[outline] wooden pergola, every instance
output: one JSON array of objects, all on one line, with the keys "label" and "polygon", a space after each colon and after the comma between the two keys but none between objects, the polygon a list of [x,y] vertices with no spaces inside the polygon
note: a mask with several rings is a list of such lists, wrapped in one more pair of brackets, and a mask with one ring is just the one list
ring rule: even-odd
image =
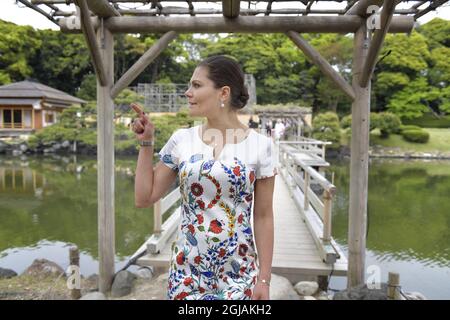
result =
[{"label": "wooden pergola", "polygon": [[[70,0],[17,0],[27,6],[39,12],[58,25],[62,32],[83,32],[97,76],[98,138],[98,192],[99,290],[104,293],[110,290],[115,271],[114,168],[113,99],[125,88],[176,38],[178,33],[285,33],[300,50],[339,88],[352,100],[351,170],[348,241],[348,288],[364,283],[367,215],[369,126],[371,79],[386,33],[411,33],[416,19],[444,4],[447,0],[421,1],[384,0],[284,1],[256,1],[266,5],[264,9],[255,9],[253,1],[226,0],[216,2],[222,5],[218,8],[208,8],[212,1],[172,1]],[[352,73],[352,84],[346,81],[303,37],[301,33],[354,33],[354,41]],[[113,77],[114,59],[113,39],[115,33],[165,33],[162,37],[116,82]],[[67,5],[76,3],[76,11],[62,10],[59,5]],[[315,9],[316,3],[327,4],[327,9]],[[130,3],[142,3],[139,8],[130,8]],[[346,4],[342,9],[336,9],[336,4]],[[291,8],[278,8],[281,3]]]}]

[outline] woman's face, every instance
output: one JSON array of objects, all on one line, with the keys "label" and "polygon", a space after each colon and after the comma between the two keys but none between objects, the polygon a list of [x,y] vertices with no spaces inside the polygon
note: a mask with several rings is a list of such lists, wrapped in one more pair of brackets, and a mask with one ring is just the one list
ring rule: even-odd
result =
[{"label": "woman's face", "polygon": [[188,99],[189,107],[189,116],[196,116],[205,117],[212,116],[219,111],[222,100],[222,89],[216,89],[213,82],[208,77],[208,70],[204,67],[196,67],[190,81],[189,87],[185,94]]}]

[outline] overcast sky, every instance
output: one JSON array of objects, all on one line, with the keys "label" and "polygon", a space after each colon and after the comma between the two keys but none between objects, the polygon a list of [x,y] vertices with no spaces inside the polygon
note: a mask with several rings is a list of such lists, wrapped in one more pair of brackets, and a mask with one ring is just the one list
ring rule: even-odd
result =
[{"label": "overcast sky", "polygon": [[[39,29],[49,29],[59,30],[59,27],[42,15],[26,7],[20,3],[17,5],[15,0],[0,0],[0,19],[12,22],[21,25],[29,25]],[[422,24],[427,22],[435,17],[439,17],[450,21],[450,4],[448,3],[442,7],[428,13],[417,21]],[[143,6],[142,3],[128,3],[125,7],[133,8],[137,7],[142,8],[148,8],[150,5]],[[74,11],[74,5],[58,5],[63,11]],[[314,4],[312,8],[320,9],[330,4],[330,2],[324,4],[319,2]],[[345,3],[334,2],[333,4],[337,10],[345,7]],[[400,8],[408,8],[413,4],[410,2],[408,3],[402,3],[396,7]],[[285,3],[284,7],[294,8],[296,3]],[[186,8],[186,2],[181,2],[178,4],[174,2],[170,5],[178,5]],[[279,6],[283,6],[283,4],[274,3],[271,9],[275,9]],[[265,8],[266,5],[261,2],[258,8]],[[305,8],[299,1],[297,8]],[[45,11],[50,11],[50,9],[40,5]],[[194,4],[195,8],[201,8],[200,4]],[[423,8],[428,7],[428,3],[420,7]],[[214,5],[210,2],[209,6]],[[215,7],[220,7],[220,5],[216,5]]]}]

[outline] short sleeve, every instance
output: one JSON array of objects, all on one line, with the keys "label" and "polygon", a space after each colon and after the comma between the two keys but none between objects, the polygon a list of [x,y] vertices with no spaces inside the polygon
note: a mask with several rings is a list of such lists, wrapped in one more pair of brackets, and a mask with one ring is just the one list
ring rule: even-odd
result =
[{"label": "short sleeve", "polygon": [[172,135],[167,142],[163,147],[158,154],[161,161],[162,162],[167,166],[173,170],[177,172],[178,172],[178,168],[179,156],[177,145],[178,147],[180,136],[180,130],[176,130]]},{"label": "short sleeve", "polygon": [[270,137],[263,137],[258,157],[258,164],[256,170],[256,178],[261,179],[270,177],[274,176],[278,174],[278,157],[275,145],[273,141]]}]

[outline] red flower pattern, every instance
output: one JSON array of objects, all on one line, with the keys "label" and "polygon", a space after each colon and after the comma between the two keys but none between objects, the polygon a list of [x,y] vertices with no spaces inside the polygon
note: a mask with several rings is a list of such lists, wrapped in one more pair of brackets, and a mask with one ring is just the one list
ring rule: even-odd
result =
[{"label": "red flower pattern", "polygon": [[203,193],[203,188],[201,184],[197,183],[193,183],[191,186],[191,190],[192,194],[193,194],[197,197],[201,196]]},{"label": "red flower pattern", "polygon": [[184,292],[182,292],[175,297],[175,300],[182,300],[186,298],[188,295],[189,297],[189,293],[182,291]]},{"label": "red flower pattern", "polygon": [[185,253],[182,252],[178,253],[178,254],[176,258],[177,264],[181,265],[183,264],[185,260],[184,254]]},{"label": "red flower pattern", "polygon": [[240,244],[239,247],[238,252],[240,256],[244,257],[246,254],[248,250],[248,246],[245,244]]},{"label": "red flower pattern", "polygon": [[188,286],[193,283],[193,281],[191,277],[187,277],[183,282],[184,285],[187,286]]},{"label": "red flower pattern", "polygon": [[214,233],[217,234],[221,233],[223,229],[222,228],[222,224],[216,219],[210,222],[209,230]]}]

